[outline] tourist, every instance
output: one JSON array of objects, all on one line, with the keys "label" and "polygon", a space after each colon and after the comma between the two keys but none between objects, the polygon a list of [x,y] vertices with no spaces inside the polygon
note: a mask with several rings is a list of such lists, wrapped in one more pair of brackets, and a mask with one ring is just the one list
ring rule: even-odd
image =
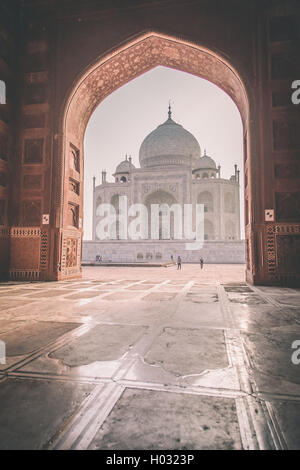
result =
[{"label": "tourist", "polygon": [[177,270],[180,269],[181,271],[181,258],[182,257],[178,256],[177,261]]},{"label": "tourist", "polygon": [[200,265],[201,269],[203,269],[204,261],[202,257],[200,259]]}]

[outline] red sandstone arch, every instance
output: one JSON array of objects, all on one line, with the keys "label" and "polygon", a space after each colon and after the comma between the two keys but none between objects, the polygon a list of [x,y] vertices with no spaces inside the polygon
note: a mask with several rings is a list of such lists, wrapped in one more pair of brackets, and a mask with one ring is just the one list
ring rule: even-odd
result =
[{"label": "red sandstone arch", "polygon": [[[213,82],[227,93],[237,105],[242,118],[245,135],[249,134],[249,102],[244,82],[237,71],[226,59],[216,52],[196,44],[177,38],[153,32],[142,35],[102,57],[89,67],[75,83],[66,101],[61,118],[60,165],[61,172],[57,189],[56,221],[61,233],[61,239],[56,254],[60,272],[58,278],[80,274],[80,261],[83,208],[82,200],[83,188],[83,143],[85,130],[89,119],[96,107],[111,93],[133,79],[159,65],[190,73]],[[71,179],[77,179],[81,187],[80,194],[76,197],[69,188]],[[78,213],[74,220],[74,205]],[[78,166],[76,171],[76,154],[78,158]],[[73,255],[72,260],[68,258],[68,253]]]}]

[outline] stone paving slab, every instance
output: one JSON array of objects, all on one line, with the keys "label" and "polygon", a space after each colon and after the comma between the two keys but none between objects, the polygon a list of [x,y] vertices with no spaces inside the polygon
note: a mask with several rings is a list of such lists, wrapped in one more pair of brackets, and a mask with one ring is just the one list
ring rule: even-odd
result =
[{"label": "stone paving slab", "polygon": [[136,297],[136,293],[134,292],[124,291],[120,291],[117,293],[112,293],[104,296],[103,299],[106,300],[110,301],[111,300],[115,301],[126,300],[135,299]]},{"label": "stone paving slab", "polygon": [[239,305],[230,305],[230,309],[234,316],[237,324],[240,329],[255,332],[264,330],[268,331],[271,329],[276,329],[288,332],[289,330],[294,331],[299,330],[300,326],[300,310],[298,309],[286,308],[283,310],[277,307],[269,305],[248,305],[241,309]]},{"label": "stone paving slab", "polygon": [[[74,300],[81,299],[86,299],[96,297],[99,295],[99,292],[89,291],[82,291],[84,292],[74,293],[71,295],[66,296],[66,299],[70,299]],[[103,294],[105,292],[104,290]]]},{"label": "stone paving slab", "polygon": [[150,364],[158,364],[164,369],[178,375],[183,375],[200,374],[207,370],[223,368],[228,366],[224,334],[222,330],[215,330],[201,329],[203,330],[165,328],[161,335],[157,338],[144,360]]},{"label": "stone paving slab", "polygon": [[208,303],[195,303],[186,301],[182,301],[176,309],[172,318],[172,323],[167,323],[179,327],[187,327],[200,328],[206,326],[216,327],[223,328],[227,325],[222,314],[220,304],[215,302],[207,304]]},{"label": "stone paving slab", "polygon": [[126,289],[131,290],[145,290],[145,291],[153,287],[150,285],[151,286],[144,284],[137,284],[135,285],[131,285],[126,287]]},{"label": "stone paving slab", "polygon": [[96,361],[109,361],[119,359],[141,336],[145,328],[138,326],[114,325],[97,325],[81,336],[75,341],[71,342],[50,354],[50,358],[59,359],[66,365],[72,367],[90,364]]},{"label": "stone paving slab", "polygon": [[186,300],[187,300],[194,303],[213,303],[218,302],[218,295],[216,294],[204,294],[188,292],[186,296]]},{"label": "stone paving slab", "polygon": [[162,301],[169,301],[175,298],[177,294],[176,293],[166,292],[153,292],[144,296],[143,299],[145,301],[161,302]]},{"label": "stone paving slab", "polygon": [[278,302],[280,304],[287,305],[296,306],[300,307],[300,295],[288,295],[282,296],[282,295],[280,296],[274,296],[274,300]]},{"label": "stone paving slab", "polygon": [[241,449],[241,440],[237,420],[235,403],[233,399],[216,398],[182,394],[144,390],[127,389],[123,394],[106,421],[95,437],[89,448],[94,449],[159,449],[187,450],[202,449],[210,450],[215,449]]},{"label": "stone paving slab", "polygon": [[7,294],[7,297],[2,297],[1,295],[1,311],[3,311],[9,309],[14,309],[19,307],[23,307],[27,304],[31,303],[31,300],[27,299],[16,299],[11,297],[11,294]]},{"label": "stone paving slab", "polygon": [[109,323],[126,324],[151,325],[159,320],[163,320],[168,317],[169,307],[165,302],[158,303],[154,309],[152,302],[144,302],[141,300],[130,300],[130,304],[123,302],[120,303],[112,302],[112,305],[107,306],[107,301],[103,301],[100,309],[100,299],[96,302],[91,302],[83,307],[76,309],[75,311],[82,312],[81,315],[87,315],[97,322]]},{"label": "stone paving slab", "polygon": [[298,365],[293,364],[291,358],[294,351],[291,347],[296,338],[300,339],[300,329],[297,333],[285,333],[278,331],[260,334],[249,334],[243,333],[247,354],[251,363],[252,371],[254,377],[259,391],[274,393],[293,393],[296,391],[300,392],[300,370]]},{"label": "stone paving slab", "polygon": [[[38,292],[36,287],[28,287],[18,288],[18,287],[13,289],[14,295],[16,295],[29,294]],[[3,291],[1,291],[1,294],[3,294]],[[6,291],[9,292],[11,291]]]},{"label": "stone paving slab", "polygon": [[96,361],[89,364],[75,365],[70,366],[59,359],[55,359],[49,354],[43,355],[25,364],[17,369],[18,374],[26,373],[28,376],[43,375],[54,377],[57,379],[62,376],[70,380],[78,380],[79,376],[81,381],[86,379],[89,381],[104,380],[111,379],[121,365],[121,360],[110,361],[106,360],[102,361]]},{"label": "stone paving slab", "polygon": [[5,450],[30,449],[37,450],[48,446],[51,439],[62,426],[65,421],[74,413],[80,404],[89,394],[93,389],[95,385],[58,381],[55,382],[46,380],[20,379],[10,378],[0,383],[0,449]]},{"label": "stone paving slab", "polygon": [[289,450],[300,450],[300,402],[282,401],[272,401],[272,407],[286,443]]},{"label": "stone paving slab", "polygon": [[226,292],[246,293],[249,293],[254,291],[248,286],[226,286],[224,287]]},{"label": "stone paving slab", "polygon": [[240,304],[253,305],[257,305],[268,304],[267,300],[263,299],[261,296],[253,294],[232,292],[228,292],[228,297],[230,302]]},{"label": "stone paving slab", "polygon": [[[57,321],[61,321],[62,317],[67,314],[71,315],[82,308],[79,301],[72,301],[72,299],[67,300],[60,297],[58,302],[57,298],[42,299],[41,301],[28,302],[24,302],[23,308],[13,309],[13,319],[19,319],[24,320],[28,319],[40,321],[47,321],[51,315],[51,319],[56,319]],[[6,316],[12,318],[12,310],[7,310]],[[3,318],[4,313],[0,311],[0,318]]]},{"label": "stone paving slab", "polygon": [[30,298],[35,299],[43,298],[43,297],[47,298],[52,297],[58,297],[64,295],[68,295],[66,294],[73,292],[71,291],[60,289],[51,289],[36,293],[33,293],[35,294],[30,293]]},{"label": "stone paving slab", "polygon": [[0,335],[0,339],[6,343],[6,352],[7,356],[17,356],[27,354],[36,350],[37,349],[42,347],[66,333],[80,326],[80,324],[76,323],[50,322],[33,322],[22,326],[16,330],[10,331]]},{"label": "stone paving slab", "polygon": [[3,320],[0,320],[0,335],[5,333],[11,330],[15,330],[24,326],[27,322],[26,320],[21,321],[7,320]]}]

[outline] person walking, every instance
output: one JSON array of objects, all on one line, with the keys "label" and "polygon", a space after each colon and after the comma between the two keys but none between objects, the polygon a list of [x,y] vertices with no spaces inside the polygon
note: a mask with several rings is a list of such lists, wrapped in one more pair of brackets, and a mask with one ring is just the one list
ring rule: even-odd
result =
[{"label": "person walking", "polygon": [[200,259],[200,265],[201,269],[203,269],[204,261],[202,257]]},{"label": "person walking", "polygon": [[181,258],[182,257],[178,256],[177,261],[177,270],[180,269],[181,271]]}]

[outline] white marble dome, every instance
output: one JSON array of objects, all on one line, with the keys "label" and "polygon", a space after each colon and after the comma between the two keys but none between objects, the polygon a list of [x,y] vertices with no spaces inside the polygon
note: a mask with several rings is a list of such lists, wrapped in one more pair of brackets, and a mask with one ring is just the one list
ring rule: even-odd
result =
[{"label": "white marble dome", "polygon": [[194,136],[180,125],[173,121],[171,117],[171,112],[169,108],[169,117],[164,123],[160,125],[145,138],[141,145],[139,153],[139,159],[141,168],[168,167],[174,165],[182,165],[194,167],[195,162],[201,157],[201,150],[198,142]]},{"label": "white marble dome", "polygon": [[125,173],[129,173],[131,171],[129,170],[135,169],[135,167],[132,163],[131,160],[127,160],[127,158],[119,164],[117,166],[115,172],[115,174]]},{"label": "white marble dome", "polygon": [[211,169],[216,170],[216,164],[214,160],[210,157],[206,155],[202,156],[204,157],[199,158],[196,162],[194,166],[194,170],[209,170]]}]

